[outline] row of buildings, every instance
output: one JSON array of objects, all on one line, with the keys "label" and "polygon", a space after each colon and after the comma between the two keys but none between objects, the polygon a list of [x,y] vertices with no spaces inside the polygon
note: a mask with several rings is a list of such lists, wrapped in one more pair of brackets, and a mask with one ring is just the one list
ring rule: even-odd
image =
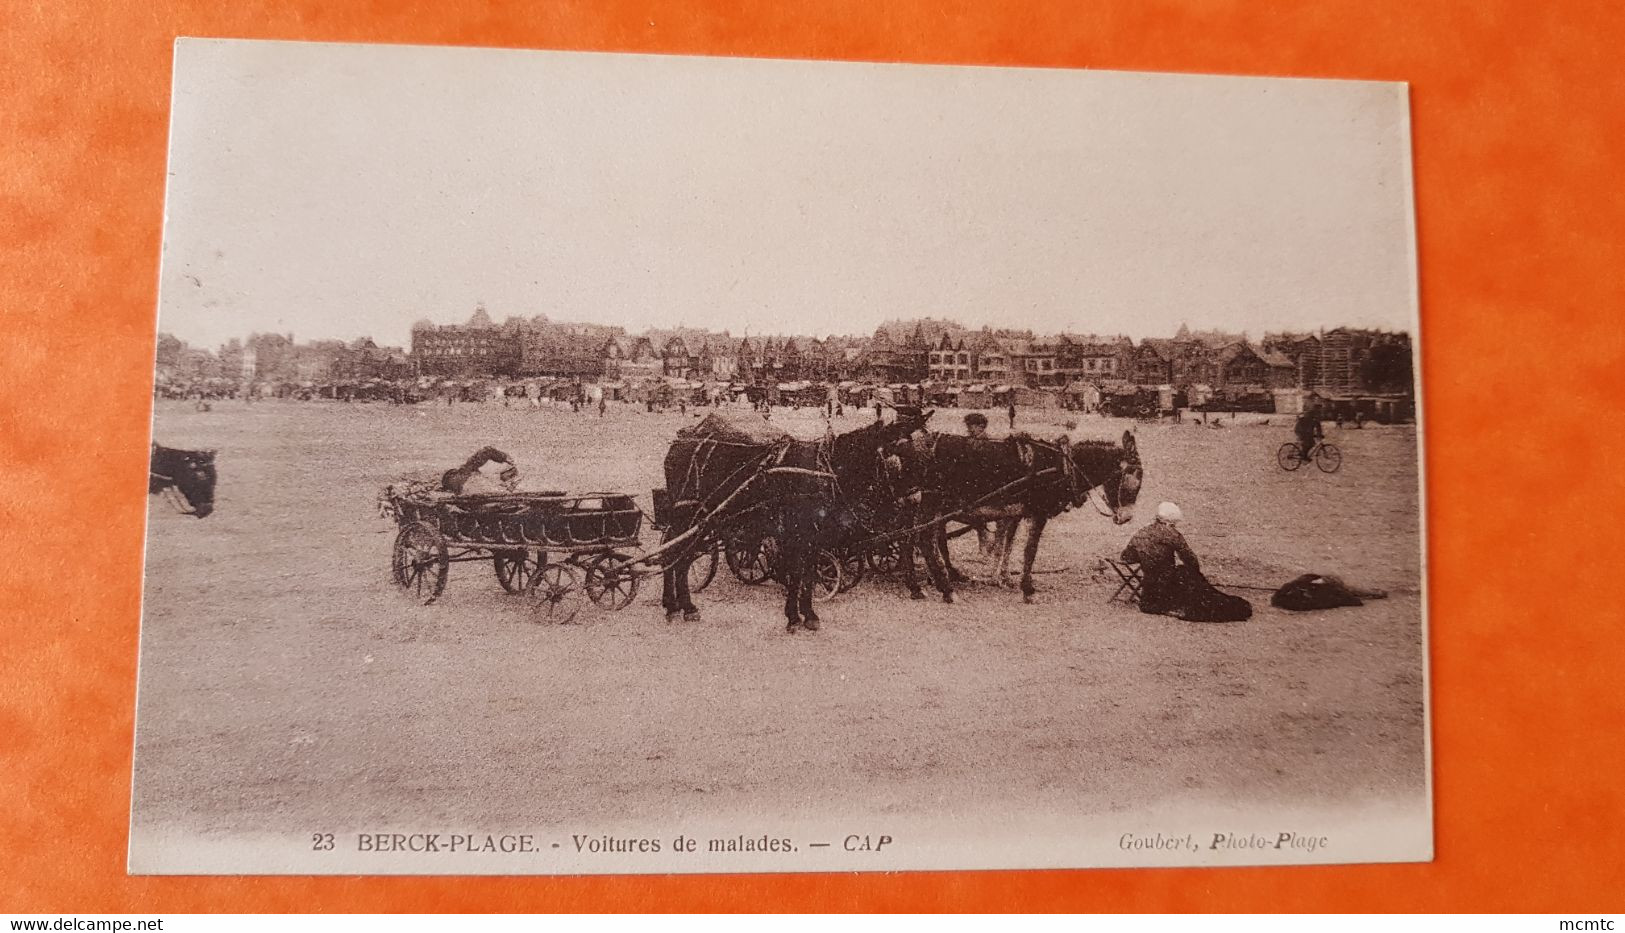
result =
[{"label": "row of buildings", "polygon": [[553,378],[582,384],[666,380],[772,386],[804,382],[972,386],[1062,390],[1077,386],[1203,387],[1218,392],[1245,393],[1297,388],[1329,395],[1412,394],[1411,338],[1405,333],[1340,328],[1312,333],[1269,334],[1255,342],[1245,335],[1181,328],[1173,337],[1140,339],[1069,334],[1040,337],[1026,331],[968,330],[946,321],[893,322],[863,337],[742,337],[688,328],[629,335],[620,327],[515,317],[497,325],[481,307],[466,323],[442,325],[421,321],[413,327],[410,348],[378,346],[371,340],[295,342],[291,334],[255,334],[210,353],[161,334],[158,350],[159,381],[205,379],[299,383],[387,381],[411,378]]},{"label": "row of buildings", "polygon": [[1255,343],[1245,335],[1182,328],[1173,337],[1140,339],[1067,334],[1039,338],[1028,332],[963,329],[944,321],[886,325],[869,337],[740,337],[697,330],[656,331],[632,337],[619,328],[515,318],[496,326],[480,309],[467,324],[435,325],[423,321],[413,328],[410,357],[420,374],[438,376],[572,377],[588,381],[633,379],[641,375],[759,385],[804,381],[891,384],[939,383],[1062,388],[1077,382],[1183,387],[1203,384],[1218,390],[1304,388],[1331,394],[1404,394],[1412,391],[1411,346],[1407,333],[1338,328],[1314,333],[1268,334]]},{"label": "row of buildings", "polygon": [[404,347],[380,347],[372,339],[363,337],[351,341],[325,340],[296,343],[292,334],[256,333],[244,340],[233,339],[214,352],[190,346],[169,334],[158,335],[156,358],[157,383],[162,384],[233,383],[255,382],[301,384],[307,383],[389,381],[412,378],[418,374],[418,367]]}]

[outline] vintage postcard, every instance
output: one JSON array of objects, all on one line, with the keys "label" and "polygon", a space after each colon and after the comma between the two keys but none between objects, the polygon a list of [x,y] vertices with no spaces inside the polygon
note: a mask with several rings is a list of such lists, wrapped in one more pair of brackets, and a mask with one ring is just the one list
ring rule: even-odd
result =
[{"label": "vintage postcard", "polygon": [[1406,87],[1393,83],[184,39],[177,46],[160,290],[130,851],[132,873],[551,874],[1256,865],[1430,860],[1432,851],[1417,283]]}]

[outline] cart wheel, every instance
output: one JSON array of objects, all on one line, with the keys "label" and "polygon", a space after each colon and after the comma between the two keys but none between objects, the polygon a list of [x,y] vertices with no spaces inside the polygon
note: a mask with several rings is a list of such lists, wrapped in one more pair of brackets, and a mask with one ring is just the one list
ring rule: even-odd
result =
[{"label": "cart wheel", "polygon": [[730,569],[740,581],[749,585],[758,585],[766,582],[773,577],[776,563],[777,546],[771,535],[754,540],[736,539],[728,543],[725,556]]},{"label": "cart wheel", "polygon": [[528,588],[542,564],[539,556],[528,551],[521,552],[499,553],[493,555],[493,567],[499,582],[507,593],[516,595],[524,593]]},{"label": "cart wheel", "polygon": [[445,539],[434,527],[422,522],[415,522],[401,529],[395,541],[392,559],[392,572],[394,581],[401,590],[426,605],[435,601],[443,592],[448,574],[449,564]]},{"label": "cart wheel", "polygon": [[1287,471],[1296,471],[1303,463],[1301,448],[1295,442],[1287,442],[1278,449],[1277,456],[1278,466]]},{"label": "cart wheel", "polygon": [[1336,472],[1342,466],[1342,455],[1340,449],[1334,445],[1323,442],[1317,449],[1314,455],[1316,465],[1322,472],[1330,474]]},{"label": "cart wheel", "polygon": [[573,620],[586,598],[578,572],[570,565],[559,563],[550,563],[541,568],[534,580],[529,591],[536,604],[538,620],[559,624],[567,623]]},{"label": "cart wheel", "polygon": [[902,546],[900,542],[894,542],[880,546],[866,554],[866,561],[869,569],[877,573],[886,574],[896,572],[901,564]]},{"label": "cart wheel", "polygon": [[817,553],[814,564],[816,579],[814,597],[821,601],[828,601],[845,591],[843,587],[842,562],[841,556],[832,550],[820,549]]},{"label": "cart wheel", "polygon": [[865,576],[866,570],[866,563],[864,555],[860,552],[850,550],[842,552],[840,586],[840,593],[848,592],[859,584]]},{"label": "cart wheel", "polygon": [[635,598],[639,584],[639,578],[632,565],[633,557],[618,553],[605,553],[594,558],[586,565],[585,582],[586,593],[595,605],[608,610],[620,610],[631,604]]},{"label": "cart wheel", "polygon": [[697,594],[707,588],[716,576],[722,546],[718,544],[695,558],[688,568],[688,577],[690,594]]}]

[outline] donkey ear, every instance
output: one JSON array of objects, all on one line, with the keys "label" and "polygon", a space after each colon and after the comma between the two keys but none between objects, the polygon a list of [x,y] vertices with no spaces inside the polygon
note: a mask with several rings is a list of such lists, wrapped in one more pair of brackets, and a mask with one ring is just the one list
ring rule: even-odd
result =
[{"label": "donkey ear", "polygon": [[1134,452],[1136,449],[1136,443],[1134,435],[1126,429],[1123,435],[1123,441],[1122,446],[1126,452]]}]

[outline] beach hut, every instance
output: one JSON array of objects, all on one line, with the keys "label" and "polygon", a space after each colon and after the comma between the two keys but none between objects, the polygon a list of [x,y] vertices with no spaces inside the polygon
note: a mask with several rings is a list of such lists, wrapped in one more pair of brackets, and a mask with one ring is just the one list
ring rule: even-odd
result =
[{"label": "beach hut", "polygon": [[1014,404],[1021,408],[1036,408],[1040,409],[1056,407],[1057,403],[1057,394],[1050,390],[1033,387],[1020,386],[1013,389],[1011,393],[1011,397]]},{"label": "beach hut", "polygon": [[1414,422],[1416,417],[1414,396],[1399,394],[1377,396],[1369,399],[1372,405],[1373,418],[1380,423],[1393,424]]},{"label": "beach hut", "polygon": [[872,404],[876,389],[873,385],[851,381],[842,381],[837,386],[838,400],[842,405],[861,408]]},{"label": "beach hut", "polygon": [[988,385],[984,383],[973,383],[960,391],[958,400],[960,406],[969,409],[987,409],[993,407],[994,401]]},{"label": "beach hut", "polygon": [[961,390],[957,384],[932,381],[921,383],[921,392],[924,404],[939,407],[959,407]]},{"label": "beach hut", "polygon": [[1065,387],[1062,401],[1065,407],[1076,410],[1085,411],[1092,411],[1098,408],[1101,400],[1101,392],[1097,386],[1084,380],[1074,380]]},{"label": "beach hut", "polygon": [[1271,391],[1273,399],[1275,413],[1299,415],[1305,408],[1305,391],[1295,388],[1278,388]]},{"label": "beach hut", "polygon": [[806,380],[795,380],[779,384],[781,403],[788,406],[800,408],[805,407],[823,408],[828,395],[822,384]]},{"label": "beach hut", "polygon": [[1156,386],[1157,400],[1157,408],[1159,412],[1171,412],[1175,410],[1175,388],[1169,384],[1164,384]]}]

